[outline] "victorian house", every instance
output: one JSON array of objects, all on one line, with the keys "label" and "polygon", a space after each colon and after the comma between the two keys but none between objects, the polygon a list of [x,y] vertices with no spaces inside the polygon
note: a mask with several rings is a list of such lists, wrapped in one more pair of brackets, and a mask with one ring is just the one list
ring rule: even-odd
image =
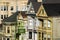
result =
[{"label": "victorian house", "polygon": [[46,0],[8,0],[10,1],[6,0],[1,1],[3,0],[1,0],[0,3],[1,8],[0,13],[1,14],[0,17],[1,15],[0,21],[0,25],[1,23],[0,28],[0,40],[60,40],[60,28],[59,30],[60,26],[60,5],[58,1],[54,0],[56,2],[54,2],[51,0],[52,1]]}]

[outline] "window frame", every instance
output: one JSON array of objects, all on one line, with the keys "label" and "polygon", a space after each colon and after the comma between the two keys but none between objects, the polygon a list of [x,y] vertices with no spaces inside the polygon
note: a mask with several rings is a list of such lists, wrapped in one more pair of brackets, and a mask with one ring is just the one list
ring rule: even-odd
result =
[{"label": "window frame", "polygon": [[29,39],[32,39],[32,32],[29,32]]},{"label": "window frame", "polygon": [[51,28],[51,22],[52,21],[48,20],[48,28]]},{"label": "window frame", "polygon": [[7,27],[7,33],[10,33],[10,27]]},{"label": "window frame", "polygon": [[10,9],[12,12],[14,9],[14,7],[12,5]]},{"label": "window frame", "polygon": [[3,15],[1,15],[1,19],[3,19]]}]

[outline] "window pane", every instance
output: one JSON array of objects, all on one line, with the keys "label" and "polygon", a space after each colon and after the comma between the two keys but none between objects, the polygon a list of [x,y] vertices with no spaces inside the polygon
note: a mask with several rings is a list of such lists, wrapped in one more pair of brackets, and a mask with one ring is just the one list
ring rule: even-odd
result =
[{"label": "window pane", "polygon": [[10,30],[8,26],[7,33],[10,33]]},{"label": "window pane", "polygon": [[29,25],[33,25],[33,20],[29,20]]},{"label": "window pane", "polygon": [[3,19],[3,15],[1,15],[1,19]]},{"label": "window pane", "polygon": [[4,7],[4,11],[8,10],[7,9],[5,5]]},{"label": "window pane", "polygon": [[4,18],[6,18],[6,15],[4,15]]},{"label": "window pane", "polygon": [[4,6],[4,11],[8,11],[8,6]]},{"label": "window pane", "polygon": [[51,37],[50,36],[49,34],[47,39],[50,40]]},{"label": "window pane", "polygon": [[47,20],[44,20],[44,27],[47,27]]},{"label": "window pane", "polygon": [[48,21],[48,27],[50,27],[50,21]]},{"label": "window pane", "polygon": [[1,6],[1,11],[3,11],[3,6]]},{"label": "window pane", "polygon": [[43,35],[43,39],[46,40],[47,34],[45,32]]},{"label": "window pane", "polygon": [[39,39],[41,37],[41,33],[39,31]]},{"label": "window pane", "polygon": [[38,27],[40,24],[40,22],[37,18],[36,20],[36,26]]},{"label": "window pane", "polygon": [[13,10],[13,6],[11,6],[11,10]]},{"label": "window pane", "polygon": [[6,39],[9,40],[9,38]]},{"label": "window pane", "polygon": [[29,39],[32,39],[32,32],[29,32]]}]

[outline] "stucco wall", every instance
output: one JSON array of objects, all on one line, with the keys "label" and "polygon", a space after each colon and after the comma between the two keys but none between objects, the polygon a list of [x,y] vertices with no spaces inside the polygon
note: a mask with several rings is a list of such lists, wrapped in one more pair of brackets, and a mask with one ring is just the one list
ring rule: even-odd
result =
[{"label": "stucco wall", "polygon": [[53,17],[53,40],[60,40],[60,17]]}]

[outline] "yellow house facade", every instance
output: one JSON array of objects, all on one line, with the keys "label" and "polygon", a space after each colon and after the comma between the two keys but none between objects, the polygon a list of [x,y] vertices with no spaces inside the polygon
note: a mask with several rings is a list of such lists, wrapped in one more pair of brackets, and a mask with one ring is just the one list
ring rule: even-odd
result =
[{"label": "yellow house facade", "polygon": [[52,28],[53,24],[52,26],[53,21],[52,23],[52,17],[49,17],[46,12],[43,5],[41,3],[41,5],[36,15],[40,22],[40,24],[37,31],[38,35],[38,39],[36,40],[53,40],[52,37]]}]

